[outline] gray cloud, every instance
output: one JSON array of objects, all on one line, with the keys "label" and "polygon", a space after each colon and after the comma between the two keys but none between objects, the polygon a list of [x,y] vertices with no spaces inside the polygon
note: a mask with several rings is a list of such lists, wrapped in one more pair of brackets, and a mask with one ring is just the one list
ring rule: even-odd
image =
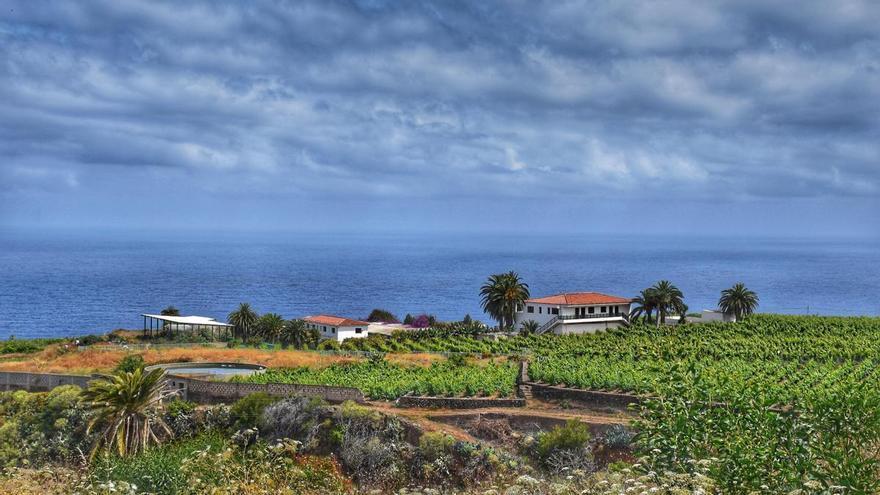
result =
[{"label": "gray cloud", "polygon": [[558,1],[536,2],[126,2],[93,0],[86,2],[14,2],[0,12],[0,151],[3,161],[1,198],[35,190],[60,195],[111,187],[125,190],[133,182],[185,181],[191,194],[215,199],[234,194],[321,197],[350,194],[379,198],[534,198],[562,196],[640,201],[661,196],[696,201],[740,201],[751,198],[877,198],[880,188],[880,9],[871,1],[811,2],[592,2]]}]

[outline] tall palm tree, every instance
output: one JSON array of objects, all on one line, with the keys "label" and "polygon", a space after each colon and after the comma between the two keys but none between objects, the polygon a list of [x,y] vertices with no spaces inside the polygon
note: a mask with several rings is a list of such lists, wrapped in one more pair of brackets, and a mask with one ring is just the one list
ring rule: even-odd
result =
[{"label": "tall palm tree", "polygon": [[227,322],[234,326],[237,333],[243,336],[243,340],[247,340],[250,331],[255,325],[258,319],[258,316],[256,312],[252,310],[249,303],[240,303],[238,309],[228,314]]},{"label": "tall palm tree", "polygon": [[160,443],[159,434],[173,435],[170,428],[154,410],[171,392],[165,388],[165,371],[158,368],[146,373],[141,367],[131,372],[122,372],[92,381],[81,396],[93,413],[87,428],[88,432],[101,427],[101,433],[93,444],[89,458],[93,458],[102,447],[115,451],[121,456],[135,454],[146,449],[150,443]]},{"label": "tall palm tree", "polygon": [[306,345],[308,340],[309,340],[308,329],[305,322],[299,319],[293,319],[285,321],[284,324],[282,338],[282,343],[285,345],[291,342],[296,349],[301,349]]},{"label": "tall palm tree", "polygon": [[632,320],[636,320],[640,317],[644,316],[646,321],[650,322],[653,313],[656,308],[656,298],[651,287],[641,291],[639,296],[635,297],[632,302],[633,305],[629,315]]},{"label": "tall palm tree", "polygon": [[720,309],[725,313],[733,313],[738,321],[747,316],[752,315],[759,304],[759,299],[756,293],[750,290],[742,283],[737,283],[729,289],[722,290],[718,305]]},{"label": "tall palm tree", "polygon": [[517,307],[522,305],[530,295],[528,285],[522,281],[516,272],[511,271],[506,273],[491,275],[481,288],[480,293],[482,297],[482,309],[499,322],[500,329],[509,329],[514,326]]},{"label": "tall palm tree", "polygon": [[683,294],[677,287],[666,280],[661,280],[651,288],[654,298],[656,310],[658,314],[657,323],[657,327],[661,324],[665,324],[665,318],[670,312],[674,312],[678,309],[684,306],[683,298]]},{"label": "tall palm tree", "polygon": [[282,337],[285,321],[283,317],[276,313],[266,313],[257,320],[256,327],[260,335],[266,339],[273,342],[279,341]]}]

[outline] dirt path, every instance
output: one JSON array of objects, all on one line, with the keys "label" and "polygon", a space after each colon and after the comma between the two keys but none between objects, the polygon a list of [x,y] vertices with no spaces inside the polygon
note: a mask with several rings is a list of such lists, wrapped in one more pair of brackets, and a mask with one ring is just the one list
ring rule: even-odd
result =
[{"label": "dirt path", "polygon": [[453,418],[465,416],[475,416],[481,414],[498,414],[514,417],[532,417],[536,416],[563,420],[574,419],[593,425],[629,424],[633,417],[625,412],[604,412],[581,408],[562,408],[555,404],[532,399],[528,401],[528,406],[521,408],[450,409],[416,408],[400,408],[389,402],[376,401],[367,403],[370,407],[387,414],[401,416],[419,425],[426,431],[443,431],[458,439],[473,442],[480,442],[463,428],[440,419],[444,417]]}]

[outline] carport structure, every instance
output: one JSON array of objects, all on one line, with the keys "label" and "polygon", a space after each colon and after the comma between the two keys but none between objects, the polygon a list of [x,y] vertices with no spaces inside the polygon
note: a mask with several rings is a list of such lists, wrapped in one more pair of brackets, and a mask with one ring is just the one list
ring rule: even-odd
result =
[{"label": "carport structure", "polygon": [[234,325],[217,321],[212,318],[200,316],[172,316],[157,314],[142,314],[144,321],[144,336],[150,336],[159,335],[163,332],[179,331],[188,331],[192,332],[204,330],[209,330],[213,336],[220,337],[225,333],[228,337]]}]

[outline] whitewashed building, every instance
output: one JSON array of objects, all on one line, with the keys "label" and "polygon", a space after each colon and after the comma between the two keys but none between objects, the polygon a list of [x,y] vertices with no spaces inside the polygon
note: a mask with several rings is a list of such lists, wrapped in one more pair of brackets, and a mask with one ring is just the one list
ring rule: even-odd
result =
[{"label": "whitewashed building", "polygon": [[333,339],[341,342],[349,338],[363,338],[368,336],[370,323],[365,321],[355,320],[347,318],[329,315],[315,315],[303,318],[309,328],[318,330],[322,340],[329,339]]},{"label": "whitewashed building", "polygon": [[630,310],[631,299],[594,292],[573,292],[526,300],[523,306],[519,308],[516,314],[516,326],[518,330],[523,322],[533,320],[540,325],[537,333],[553,332],[558,334],[587,333],[613,328],[623,325]]}]

